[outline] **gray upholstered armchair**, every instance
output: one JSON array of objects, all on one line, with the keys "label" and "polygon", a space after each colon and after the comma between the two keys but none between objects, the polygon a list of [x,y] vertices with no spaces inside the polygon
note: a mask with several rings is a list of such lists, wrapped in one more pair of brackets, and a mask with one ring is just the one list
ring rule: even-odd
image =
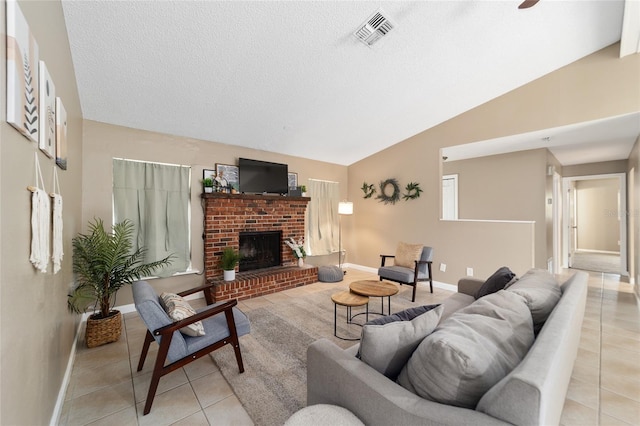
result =
[{"label": "gray upholstered armchair", "polygon": [[[161,377],[227,344],[233,346],[240,373],[244,372],[238,337],[250,332],[250,325],[246,316],[237,307],[237,299],[213,304],[209,286],[202,286],[179,293],[179,297],[204,291],[208,306],[198,310],[196,314],[184,319],[174,322],[161,305],[159,297],[153,288],[145,281],[133,282],[132,289],[136,309],[148,328],[137,370],[141,372],[150,345],[154,340],[160,344],[144,409],[144,415],[149,413]],[[185,335],[179,330],[200,321],[205,335],[195,336]]]},{"label": "gray upholstered armchair", "polygon": [[396,255],[380,255],[381,259],[381,267],[377,270],[381,282],[383,279],[413,286],[412,302],[415,302],[417,283],[423,281],[428,281],[430,286],[431,293],[433,293],[432,274],[433,247],[424,246],[420,255],[419,260],[412,260],[413,264],[411,268],[408,263],[400,265],[395,264],[390,266],[386,265],[386,258],[396,258]]}]

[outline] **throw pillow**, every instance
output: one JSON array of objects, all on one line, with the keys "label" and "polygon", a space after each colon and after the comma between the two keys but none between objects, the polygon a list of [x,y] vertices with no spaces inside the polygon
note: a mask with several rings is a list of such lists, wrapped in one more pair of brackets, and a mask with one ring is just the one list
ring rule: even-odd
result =
[{"label": "throw pillow", "polygon": [[539,332],[548,317],[562,296],[562,291],[554,276],[544,269],[531,269],[526,273],[515,283],[508,287],[507,291],[513,292],[523,297],[526,301],[532,316],[535,335]]},{"label": "throw pillow", "polygon": [[[196,314],[196,312],[184,298],[176,294],[163,292],[160,296],[160,299],[163,306],[169,317],[175,322],[185,319]],[[204,326],[200,320],[180,329],[183,334],[194,337],[203,336],[205,335]]]},{"label": "throw pillow", "polygon": [[[426,312],[418,315],[410,320],[401,320],[379,324],[368,323],[363,326],[359,354],[361,360],[390,379],[395,380],[415,349],[425,337],[435,329],[443,312],[443,305],[429,306]],[[396,314],[396,318],[401,318],[405,315],[410,315],[410,313]]]},{"label": "throw pillow", "polygon": [[489,277],[478,290],[475,295],[475,298],[478,299],[482,297],[496,292],[505,288],[506,285],[511,281],[512,281],[515,275],[508,267],[504,266],[500,268]]},{"label": "throw pillow", "polygon": [[402,311],[389,315],[379,317],[369,321],[364,325],[382,325],[393,322],[400,321],[411,321],[416,317],[433,309],[437,308],[441,304],[435,304],[431,305],[425,305],[416,307],[408,308]]},{"label": "throw pillow", "polygon": [[437,329],[425,338],[419,345],[399,375],[397,382],[410,391],[426,399],[450,405],[474,409],[481,397],[493,386],[519,364],[533,343],[534,339],[531,315],[524,299],[516,294],[503,290],[484,297],[455,313],[440,324]]},{"label": "throw pillow", "polygon": [[413,269],[415,266],[415,261],[420,259],[422,252],[423,248],[423,244],[412,244],[400,242],[397,247],[394,260],[394,265],[399,266],[411,268]]}]

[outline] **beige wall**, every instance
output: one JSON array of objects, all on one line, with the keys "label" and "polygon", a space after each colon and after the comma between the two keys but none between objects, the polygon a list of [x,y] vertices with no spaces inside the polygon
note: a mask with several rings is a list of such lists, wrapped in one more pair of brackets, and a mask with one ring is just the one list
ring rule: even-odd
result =
[{"label": "beige wall", "polygon": [[[537,149],[449,162],[443,162],[443,174],[458,174],[459,212],[459,219],[530,221],[538,223],[546,223],[545,199],[546,195],[548,154],[547,149]],[[535,227],[536,241],[545,243],[536,245],[536,258],[540,258],[540,265],[544,261],[547,251],[547,229],[543,226]]]},{"label": "beige wall", "polygon": [[[545,223],[535,223],[535,249],[523,250],[514,237],[513,224],[492,226],[494,231],[488,239],[473,238],[489,225],[485,223],[444,222],[439,220],[441,181],[440,148],[501,137],[640,111],[639,87],[640,54],[618,59],[619,44],[609,47],[452,119],[349,166],[349,195],[355,203],[352,224],[357,231],[349,233],[345,246],[353,255],[348,261],[372,267],[377,267],[380,253],[393,251],[398,240],[426,243],[434,247],[435,265],[434,279],[453,284],[463,275],[467,266],[475,267],[476,276],[486,277],[509,260],[521,266],[527,263],[546,268],[546,231],[540,232],[539,227],[547,227]],[[390,206],[362,198],[361,186],[363,181],[374,182],[395,176],[400,182],[417,181],[425,191],[419,199]],[[512,203],[527,202],[530,193],[513,194]],[[447,263],[447,272],[438,272],[439,262]],[[544,194],[538,208],[545,218]],[[484,254],[490,250],[493,255],[488,262]],[[513,260],[515,250],[519,250],[518,259]],[[465,255],[458,254],[464,247]],[[545,235],[540,242],[539,235]]]},{"label": "beige wall", "polygon": [[[536,209],[540,214],[540,204],[545,194],[544,178],[546,171],[546,149],[537,149],[505,154],[489,156],[457,161],[446,161],[443,165],[443,174],[458,174],[459,212],[459,219],[520,220],[542,220],[543,216],[536,215]],[[528,193],[529,197],[516,203],[512,201],[515,194]]]},{"label": "beige wall", "polygon": [[[121,158],[186,165],[192,166],[191,220],[192,260],[194,269],[202,271],[203,265],[203,215],[200,202],[202,169],[215,169],[215,163],[236,164],[239,157],[251,158],[288,164],[290,171],[298,173],[298,184],[306,184],[309,178],[342,182],[341,187],[342,199],[347,197],[347,167],[333,164],[211,142],[168,135],[117,126],[86,120],[84,124],[84,149],[83,154],[84,180],[92,185],[85,185],[83,193],[83,225],[95,217],[100,217],[108,223],[112,222],[112,158]],[[159,291],[177,291],[205,284],[203,275],[192,274],[177,277],[153,280],[152,285]],[[126,288],[118,293],[118,305],[132,304],[131,291]],[[310,264],[337,263],[337,255],[318,258],[308,258]]]},{"label": "beige wall", "polygon": [[620,252],[618,241],[620,236],[620,223],[618,219],[618,212],[619,178],[593,179],[576,181],[575,187],[576,193],[577,229],[577,250]]},{"label": "beige wall", "polygon": [[31,233],[30,228],[31,203],[27,186],[34,184],[34,152],[38,155],[47,191],[53,190],[52,177],[54,162],[39,151],[35,143],[30,142],[6,122],[6,51],[5,2],[0,3],[0,21],[3,29],[0,53],[0,86],[2,117],[0,125],[0,184],[1,190],[0,219],[0,347],[1,355],[0,378],[1,408],[0,425],[40,425],[49,423],[68,362],[78,319],[67,312],[66,295],[72,283],[71,239],[81,228],[82,146],[82,128],[81,113],[62,9],[59,1],[32,1],[19,3],[39,46],[40,59],[45,61],[56,88],[56,94],[61,97],[68,114],[68,171],[58,170],[61,192],[64,202],[63,218],[64,234],[64,258],[61,271],[53,275],[51,263],[46,273],[38,273],[29,262]]},{"label": "beige wall", "polygon": [[562,167],[562,173],[563,177],[574,177],[605,174],[624,173],[627,171],[627,160],[619,160],[617,161],[612,161],[566,166]]}]

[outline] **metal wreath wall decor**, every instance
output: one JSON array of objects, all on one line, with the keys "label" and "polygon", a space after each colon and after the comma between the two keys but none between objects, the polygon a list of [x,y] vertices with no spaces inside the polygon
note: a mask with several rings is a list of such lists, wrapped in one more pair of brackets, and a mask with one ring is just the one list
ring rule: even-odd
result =
[{"label": "metal wreath wall decor", "polygon": [[424,191],[419,187],[419,184],[414,182],[409,182],[411,183],[407,184],[405,188],[406,192],[407,193],[403,194],[403,199],[406,201],[414,199],[419,198],[420,194],[420,193]]},{"label": "metal wreath wall decor", "polygon": [[376,190],[373,184],[368,184],[367,182],[363,182],[363,184],[361,188],[364,193],[363,199],[367,199],[372,197],[372,196],[376,191]]},{"label": "metal wreath wall decor", "polygon": [[[379,184],[380,194],[374,197],[385,204],[394,204],[400,200],[401,191],[398,181],[394,177],[380,182]],[[406,201],[419,198],[423,191],[417,182],[411,182],[406,185],[402,198]],[[364,181],[361,189],[364,193],[363,198],[366,199],[370,198],[377,192],[375,186]]]},{"label": "metal wreath wall decor", "polygon": [[[391,178],[384,181],[381,181],[379,185],[380,190],[380,194],[376,198],[385,204],[395,204],[400,198],[400,188],[398,182],[395,178]],[[387,193],[387,189],[390,185],[392,191],[390,195]]]}]

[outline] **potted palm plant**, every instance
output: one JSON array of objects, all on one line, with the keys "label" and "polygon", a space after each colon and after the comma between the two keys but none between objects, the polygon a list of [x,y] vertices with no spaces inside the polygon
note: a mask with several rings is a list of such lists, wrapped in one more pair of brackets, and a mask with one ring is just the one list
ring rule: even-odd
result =
[{"label": "potted palm plant", "polygon": [[116,294],[120,288],[150,274],[157,268],[171,264],[171,255],[161,260],[149,263],[142,263],[146,249],[142,247],[132,252],[132,242],[134,226],[129,220],[113,225],[112,232],[105,231],[102,219],[95,219],[89,226],[89,233],[81,234],[72,239],[73,251],[73,270],[77,282],[68,297],[68,311],[75,313],[84,313],[91,307],[94,313],[87,319],[85,338],[88,347],[93,347],[112,342],[117,341],[121,333],[121,313],[111,308],[115,305]]},{"label": "potted palm plant", "polygon": [[223,276],[225,281],[231,281],[235,280],[235,268],[238,264],[241,258],[240,254],[237,251],[230,247],[226,247],[223,251],[220,261],[220,265],[223,270]]}]

